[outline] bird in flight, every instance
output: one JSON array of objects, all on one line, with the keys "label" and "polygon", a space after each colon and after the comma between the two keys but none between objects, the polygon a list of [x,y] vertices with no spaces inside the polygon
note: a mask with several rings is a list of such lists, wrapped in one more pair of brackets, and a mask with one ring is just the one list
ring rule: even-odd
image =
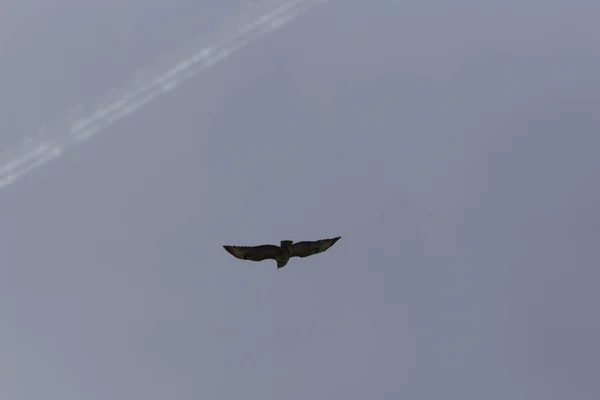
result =
[{"label": "bird in flight", "polygon": [[244,260],[257,261],[257,262],[269,259],[275,260],[277,264],[277,269],[285,267],[291,257],[299,257],[304,258],[316,254],[324,252],[336,243],[342,236],[324,239],[313,241],[302,241],[294,243],[292,240],[282,240],[279,246],[268,244],[256,246],[245,246],[223,245],[224,249],[236,258]]}]

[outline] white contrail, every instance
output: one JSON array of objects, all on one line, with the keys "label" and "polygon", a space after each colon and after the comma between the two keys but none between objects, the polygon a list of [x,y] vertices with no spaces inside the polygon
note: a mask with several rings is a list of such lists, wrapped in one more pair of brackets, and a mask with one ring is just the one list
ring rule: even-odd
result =
[{"label": "white contrail", "polygon": [[187,55],[164,72],[155,75],[144,84],[134,83],[123,91],[119,98],[99,107],[90,115],[79,119],[61,129],[54,129],[0,155],[0,190],[4,189],[28,173],[62,155],[64,151],[90,138],[103,129],[120,119],[134,112],[158,97],[176,88],[179,84],[200,72],[224,60],[256,39],[285,25],[308,10],[312,6],[324,0],[299,0],[277,1],[270,0],[260,3],[252,2],[252,15],[248,16],[248,11],[241,14],[235,24],[237,28],[229,29],[219,37],[210,41],[209,45],[194,48],[186,53]]}]

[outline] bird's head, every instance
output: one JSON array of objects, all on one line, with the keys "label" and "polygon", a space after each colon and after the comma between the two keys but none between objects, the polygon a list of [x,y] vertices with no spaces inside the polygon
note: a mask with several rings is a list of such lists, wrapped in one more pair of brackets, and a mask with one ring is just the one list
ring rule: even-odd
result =
[{"label": "bird's head", "polygon": [[292,246],[293,242],[294,241],[288,240],[282,240],[280,243],[280,247],[284,249],[290,250]]}]

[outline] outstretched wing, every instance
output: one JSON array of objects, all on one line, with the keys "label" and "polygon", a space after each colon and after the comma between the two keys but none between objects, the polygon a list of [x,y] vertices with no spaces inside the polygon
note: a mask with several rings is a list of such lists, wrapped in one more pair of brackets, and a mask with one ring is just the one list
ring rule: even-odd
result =
[{"label": "outstretched wing", "polygon": [[280,247],[273,245],[247,246],[243,246],[223,245],[224,249],[236,258],[244,260],[258,261],[262,261],[266,259],[276,259],[281,250]]},{"label": "outstretched wing", "polygon": [[335,244],[342,236],[337,236],[339,237],[318,240],[316,241],[304,241],[298,242],[293,244],[291,250],[291,257],[300,257],[304,258],[316,254],[321,253],[325,251]]}]

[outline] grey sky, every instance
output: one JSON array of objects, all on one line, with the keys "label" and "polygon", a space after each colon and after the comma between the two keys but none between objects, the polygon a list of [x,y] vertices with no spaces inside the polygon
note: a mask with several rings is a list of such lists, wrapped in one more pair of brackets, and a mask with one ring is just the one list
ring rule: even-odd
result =
[{"label": "grey sky", "polygon": [[[0,398],[13,400],[180,399],[571,399],[584,400],[600,398],[598,261],[600,185],[600,78],[600,4],[594,1],[420,1],[331,1],[256,42],[0,192],[2,275],[0,282]],[[146,2],[90,4],[61,0],[56,5],[10,0],[11,19],[0,17],[0,77],[3,89],[0,146],[8,149],[43,125],[59,120],[76,104],[94,105],[109,89],[126,87],[136,70],[151,66],[204,34],[213,34],[246,3],[174,1],[169,8]],[[220,246],[322,238],[339,235],[343,238],[325,254],[292,262],[277,272],[274,263],[249,263],[232,258]]]}]

